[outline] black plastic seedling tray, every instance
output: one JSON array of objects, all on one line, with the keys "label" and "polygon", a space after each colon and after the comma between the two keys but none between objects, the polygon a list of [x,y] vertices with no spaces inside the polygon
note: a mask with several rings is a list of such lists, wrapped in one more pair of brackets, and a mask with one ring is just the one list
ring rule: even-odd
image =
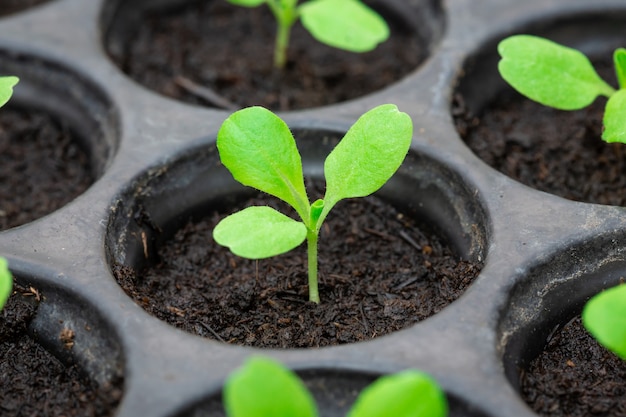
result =
[{"label": "black plastic seedling tray", "polygon": [[[279,113],[301,140],[305,169],[312,176],[321,176],[322,161],[330,146],[322,140],[330,132],[341,135],[363,112],[379,104],[393,103],[413,118],[414,136],[409,159],[379,195],[410,208],[419,220],[434,226],[461,257],[483,264],[480,275],[461,297],[437,314],[406,329],[365,342],[312,349],[263,349],[230,345],[183,332],[148,314],[121,289],[111,271],[118,264],[139,268],[149,262],[156,246],[188,217],[243,193],[217,159],[215,134],[230,112],[176,101],[146,89],[125,75],[108,57],[102,42],[121,15],[122,1],[56,0],[0,19],[0,72],[21,77],[13,101],[21,106],[41,108],[68,122],[84,141],[97,181],[77,199],[41,219],[0,233],[0,254],[7,257],[18,282],[36,288],[44,296],[30,329],[39,342],[64,360],[75,362],[99,384],[123,377],[123,397],[115,415],[120,417],[143,416],[163,417],[219,414],[220,391],[225,378],[250,355],[260,354],[272,356],[300,373],[318,397],[323,416],[342,416],[359,389],[380,375],[414,367],[434,375],[450,397],[452,416],[530,417],[536,415],[518,394],[519,370],[541,350],[555,325],[568,321],[591,295],[617,282],[626,272],[626,218],[624,208],[571,201],[522,185],[485,164],[465,144],[456,130],[451,112],[453,97],[461,93],[469,109],[477,113],[505,86],[497,73],[497,41],[510,34],[525,32],[541,34],[591,52],[604,52],[626,37],[626,5],[623,0],[448,0],[406,0],[407,4],[427,18],[421,25],[430,55],[417,69],[387,88],[335,105]],[[67,327],[74,332],[73,347],[68,351],[59,335]],[[135,10],[176,2],[136,2]]]}]

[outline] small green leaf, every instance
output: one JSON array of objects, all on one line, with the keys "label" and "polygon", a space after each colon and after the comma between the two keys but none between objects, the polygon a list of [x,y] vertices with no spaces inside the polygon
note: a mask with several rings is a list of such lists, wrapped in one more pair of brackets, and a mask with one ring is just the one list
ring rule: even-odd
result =
[{"label": "small green leaf", "polygon": [[222,163],[229,169],[235,179],[241,183],[265,192],[285,201],[293,207],[303,219],[308,219],[309,205],[304,183],[301,158],[289,128],[280,118],[267,109],[260,107],[250,107],[231,114],[222,124],[217,137],[217,145]]},{"label": "small green leaf", "polygon": [[602,133],[602,139],[609,143],[616,142],[626,143],[626,89],[621,89],[611,96],[607,102],[603,119],[604,129]]},{"label": "small green leaf", "polygon": [[362,391],[347,417],[445,417],[447,413],[447,401],[444,393],[435,381],[426,374],[415,371],[405,371],[400,373],[382,377]]},{"label": "small green leaf", "polygon": [[12,275],[8,267],[8,263],[6,259],[0,257],[0,310],[3,308],[11,293],[12,289],[13,282]]},{"label": "small green leaf", "polygon": [[299,7],[302,24],[312,35],[315,39],[330,46],[355,52],[366,52],[371,50],[389,37],[389,28],[381,16],[358,0],[312,0]]},{"label": "small green leaf", "polygon": [[313,398],[299,378],[292,372],[273,360],[257,357],[248,360],[243,368],[231,374],[225,385],[223,398],[228,417],[317,417],[317,411]]},{"label": "small green leaf", "polygon": [[626,285],[623,284],[604,291],[591,298],[584,307],[582,314],[583,323],[586,328],[596,339],[599,343],[616,354],[621,358],[626,360]]},{"label": "small green leaf", "polygon": [[384,185],[400,166],[407,154],[412,138],[412,121],[406,113],[400,112],[394,104],[386,104],[377,107],[362,115],[328,156],[324,165],[327,188],[324,200],[324,210],[317,225],[319,226],[333,206],[339,201],[346,198],[361,197],[371,194]]},{"label": "small green leaf", "polygon": [[229,3],[240,6],[247,7],[256,7],[264,3],[266,3],[266,0],[227,0]]},{"label": "small green leaf", "polygon": [[614,92],[613,88],[601,79],[586,56],[577,50],[563,46],[543,38],[527,35],[516,35],[501,41],[498,46],[498,51],[502,58],[499,63],[498,68],[502,77],[516,90],[527,97],[544,105],[563,110],[574,110],[583,108],[592,103],[598,95],[610,96]]},{"label": "small green leaf", "polygon": [[626,89],[626,49],[622,48],[619,48],[614,51],[614,64],[617,78],[620,89]]},{"label": "small green leaf", "polygon": [[12,76],[6,76],[4,77],[0,77],[0,107],[7,103],[11,97],[13,93],[13,88],[19,81],[18,77]]},{"label": "small green leaf", "polygon": [[235,213],[221,220],[214,229],[213,236],[218,244],[229,247],[234,254],[248,259],[263,259],[287,252],[301,244],[305,240],[307,231],[305,225],[267,206],[254,206]]}]

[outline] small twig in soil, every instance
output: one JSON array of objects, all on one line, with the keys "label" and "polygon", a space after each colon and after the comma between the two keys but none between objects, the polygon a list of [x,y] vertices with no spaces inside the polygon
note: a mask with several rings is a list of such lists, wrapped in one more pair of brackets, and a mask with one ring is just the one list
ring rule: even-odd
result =
[{"label": "small twig in soil", "polygon": [[240,107],[221,96],[208,87],[200,85],[187,78],[180,76],[174,77],[174,82],[180,87],[199,98],[218,108],[234,111],[240,109]]},{"label": "small twig in soil", "polygon": [[412,238],[405,232],[404,231],[400,231],[399,234],[402,239],[403,237],[403,239],[417,250],[421,252],[422,251],[422,247]]},{"label": "small twig in soil", "polygon": [[220,335],[216,332],[208,325],[202,322],[200,322],[200,325],[212,334],[215,338],[221,342],[226,343],[224,339],[220,337]]},{"label": "small twig in soil", "polygon": [[373,229],[368,228],[364,228],[364,231],[368,233],[379,237],[389,241],[393,241],[397,239],[393,236]]},{"label": "small twig in soil", "polygon": [[393,287],[394,290],[400,290],[418,281],[419,278],[418,277],[414,277],[399,284]]}]

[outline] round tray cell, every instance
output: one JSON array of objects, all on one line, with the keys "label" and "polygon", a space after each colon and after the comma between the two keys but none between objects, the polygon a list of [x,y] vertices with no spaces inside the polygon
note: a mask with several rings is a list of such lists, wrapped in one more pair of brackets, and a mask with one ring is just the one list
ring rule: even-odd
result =
[{"label": "round tray cell", "polygon": [[297,22],[291,33],[287,64],[283,71],[273,68],[275,25],[274,19],[266,4],[256,8],[242,8],[221,0],[203,1],[177,0],[128,2],[109,0],[103,11],[104,43],[109,56],[129,77],[160,94],[190,103],[230,110],[251,105],[259,105],[276,110],[289,110],[317,107],[353,99],[393,84],[413,71],[430,55],[443,34],[444,18],[440,1],[398,0],[364,0],[385,18],[391,29],[391,37],[372,51],[361,54],[336,49],[319,43]]},{"label": "round tray cell", "polygon": [[[375,374],[353,371],[346,371],[339,369],[331,370],[308,370],[297,373],[313,396],[315,400],[319,417],[345,417],[354,403],[360,392],[378,378],[379,374]],[[188,409],[176,414],[176,417],[200,417],[209,416],[222,417],[226,416],[222,401],[222,393],[212,396],[201,402],[192,406]],[[448,394],[449,417],[487,417],[484,413],[455,396]]]},{"label": "round tray cell", "polygon": [[524,97],[508,86],[498,73],[497,66],[500,58],[497,52],[497,43],[509,35],[522,33],[537,35],[580,50],[587,55],[600,75],[613,86],[618,87],[612,61],[613,50],[626,46],[626,32],[622,29],[626,16],[626,9],[615,10],[564,17],[552,16],[544,21],[538,21],[517,27],[509,33],[500,35],[484,45],[467,59],[463,67],[463,76],[458,82],[452,110],[458,132],[475,154],[497,170],[522,183],[539,190],[577,201],[626,206],[626,196],[623,192],[626,182],[626,148],[621,144],[609,144],[601,140],[602,120],[606,99],[601,97],[584,110],[564,111],[549,108]]},{"label": "round tray cell", "polygon": [[51,61],[38,57],[2,50],[0,54],[0,75],[17,75],[20,79],[9,102],[0,109],[0,198],[0,231],[30,222],[60,208],[81,194],[97,179],[103,174],[112,157],[117,145],[117,118],[113,107],[105,95],[82,75]]},{"label": "round tray cell", "polygon": [[528,404],[540,415],[554,417],[563,416],[610,415],[609,410],[625,409],[626,405],[623,389],[626,373],[626,363],[599,345],[582,326],[580,316],[583,306],[589,298],[602,290],[620,284],[626,276],[626,238],[613,236],[600,238],[562,251],[552,256],[544,263],[530,269],[528,275],[515,285],[499,325],[499,348],[502,354],[507,378]]},{"label": "round tray cell", "polygon": [[[253,262],[236,256],[212,241],[212,229],[221,218],[248,205],[270,205],[291,216],[296,215],[273,198],[237,183],[219,161],[215,145],[210,145],[190,152],[139,177],[119,198],[108,226],[107,245],[110,265],[121,286],[141,306],[155,316],[191,333],[230,343],[263,347],[300,347],[323,346],[365,340],[406,327],[435,313],[457,298],[478,274],[482,264],[487,233],[482,206],[455,173],[425,156],[410,153],[401,168],[387,184],[372,197],[342,201],[330,213],[320,233],[319,246],[320,304],[308,303],[306,244],[278,257]],[[309,187],[309,197],[312,202],[323,189],[323,161],[342,135],[333,131],[294,128]]]},{"label": "round tray cell", "polygon": [[53,0],[0,0],[0,17],[11,15],[21,11],[27,10],[35,6],[49,2]]},{"label": "round tray cell", "polygon": [[113,416],[122,398],[123,390],[123,362],[120,342],[108,324],[91,305],[78,296],[50,286],[26,274],[15,275],[14,291],[0,314],[0,386],[3,394],[0,406],[3,416],[35,415],[39,414],[73,416]]}]

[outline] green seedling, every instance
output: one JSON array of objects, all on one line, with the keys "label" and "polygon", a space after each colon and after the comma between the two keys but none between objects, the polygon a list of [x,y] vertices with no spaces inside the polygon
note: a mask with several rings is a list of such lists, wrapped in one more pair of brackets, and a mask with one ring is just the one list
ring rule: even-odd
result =
[{"label": "green seedling", "polygon": [[371,50],[389,37],[389,29],[384,19],[373,10],[365,5],[359,0],[310,0],[298,6],[298,0],[227,0],[233,4],[246,7],[255,7],[265,4],[270,8],[277,22],[277,31],[274,52],[274,66],[281,69],[285,67],[286,61],[286,53],[289,42],[291,29],[297,20],[301,19],[302,24],[311,34],[318,41],[333,47],[354,52],[366,52]]},{"label": "green seedling", "polygon": [[584,326],[600,344],[619,356],[621,359],[626,360],[626,284],[622,284],[597,294],[588,301],[583,309],[582,318]]},{"label": "green seedling", "polygon": [[[231,374],[226,382],[223,394],[224,406],[229,417],[317,417],[318,413],[315,402],[311,394],[296,374],[271,359],[260,357],[249,358],[242,368]],[[402,372],[382,377],[363,390],[346,417],[446,417],[448,410],[447,402],[444,392],[432,378],[424,373],[412,370]]]},{"label": "green seedling", "polygon": [[607,142],[617,142],[626,143],[626,49],[618,48],[613,55],[616,74],[619,86],[617,91],[599,76],[586,56],[578,50],[563,46],[546,39],[529,35],[515,35],[501,41],[498,46],[498,51],[502,58],[497,66],[501,76],[515,89],[523,95],[544,105],[562,110],[574,110],[581,109],[589,105],[600,95],[608,98],[604,113],[602,139]]},{"label": "green seedling", "polygon": [[263,259],[287,252],[298,246],[306,239],[308,247],[308,266],[309,300],[319,304],[317,277],[318,236],[322,224],[331,209],[342,199],[367,196],[382,187],[401,165],[408,151],[412,136],[412,122],[408,115],[399,111],[395,105],[387,104],[376,107],[362,115],[328,156],[323,164],[326,186],[325,197],[310,204],[305,188],[301,158],[293,136],[285,122],[267,109],[260,107],[251,107],[236,112],[226,119],[218,132],[217,145],[221,161],[237,181],[279,198],[294,208],[301,221],[297,221],[269,207],[261,206],[250,207],[224,218],[214,229],[213,236],[217,243],[229,247],[234,254],[251,259]]},{"label": "green seedling", "polygon": [[12,289],[13,282],[12,275],[8,267],[8,261],[4,258],[0,257],[0,310],[3,308],[11,293]]},{"label": "green seedling", "polygon": [[0,78],[0,107],[4,106],[8,101],[11,97],[13,93],[13,87],[18,83],[19,79],[14,76],[5,76]]}]

